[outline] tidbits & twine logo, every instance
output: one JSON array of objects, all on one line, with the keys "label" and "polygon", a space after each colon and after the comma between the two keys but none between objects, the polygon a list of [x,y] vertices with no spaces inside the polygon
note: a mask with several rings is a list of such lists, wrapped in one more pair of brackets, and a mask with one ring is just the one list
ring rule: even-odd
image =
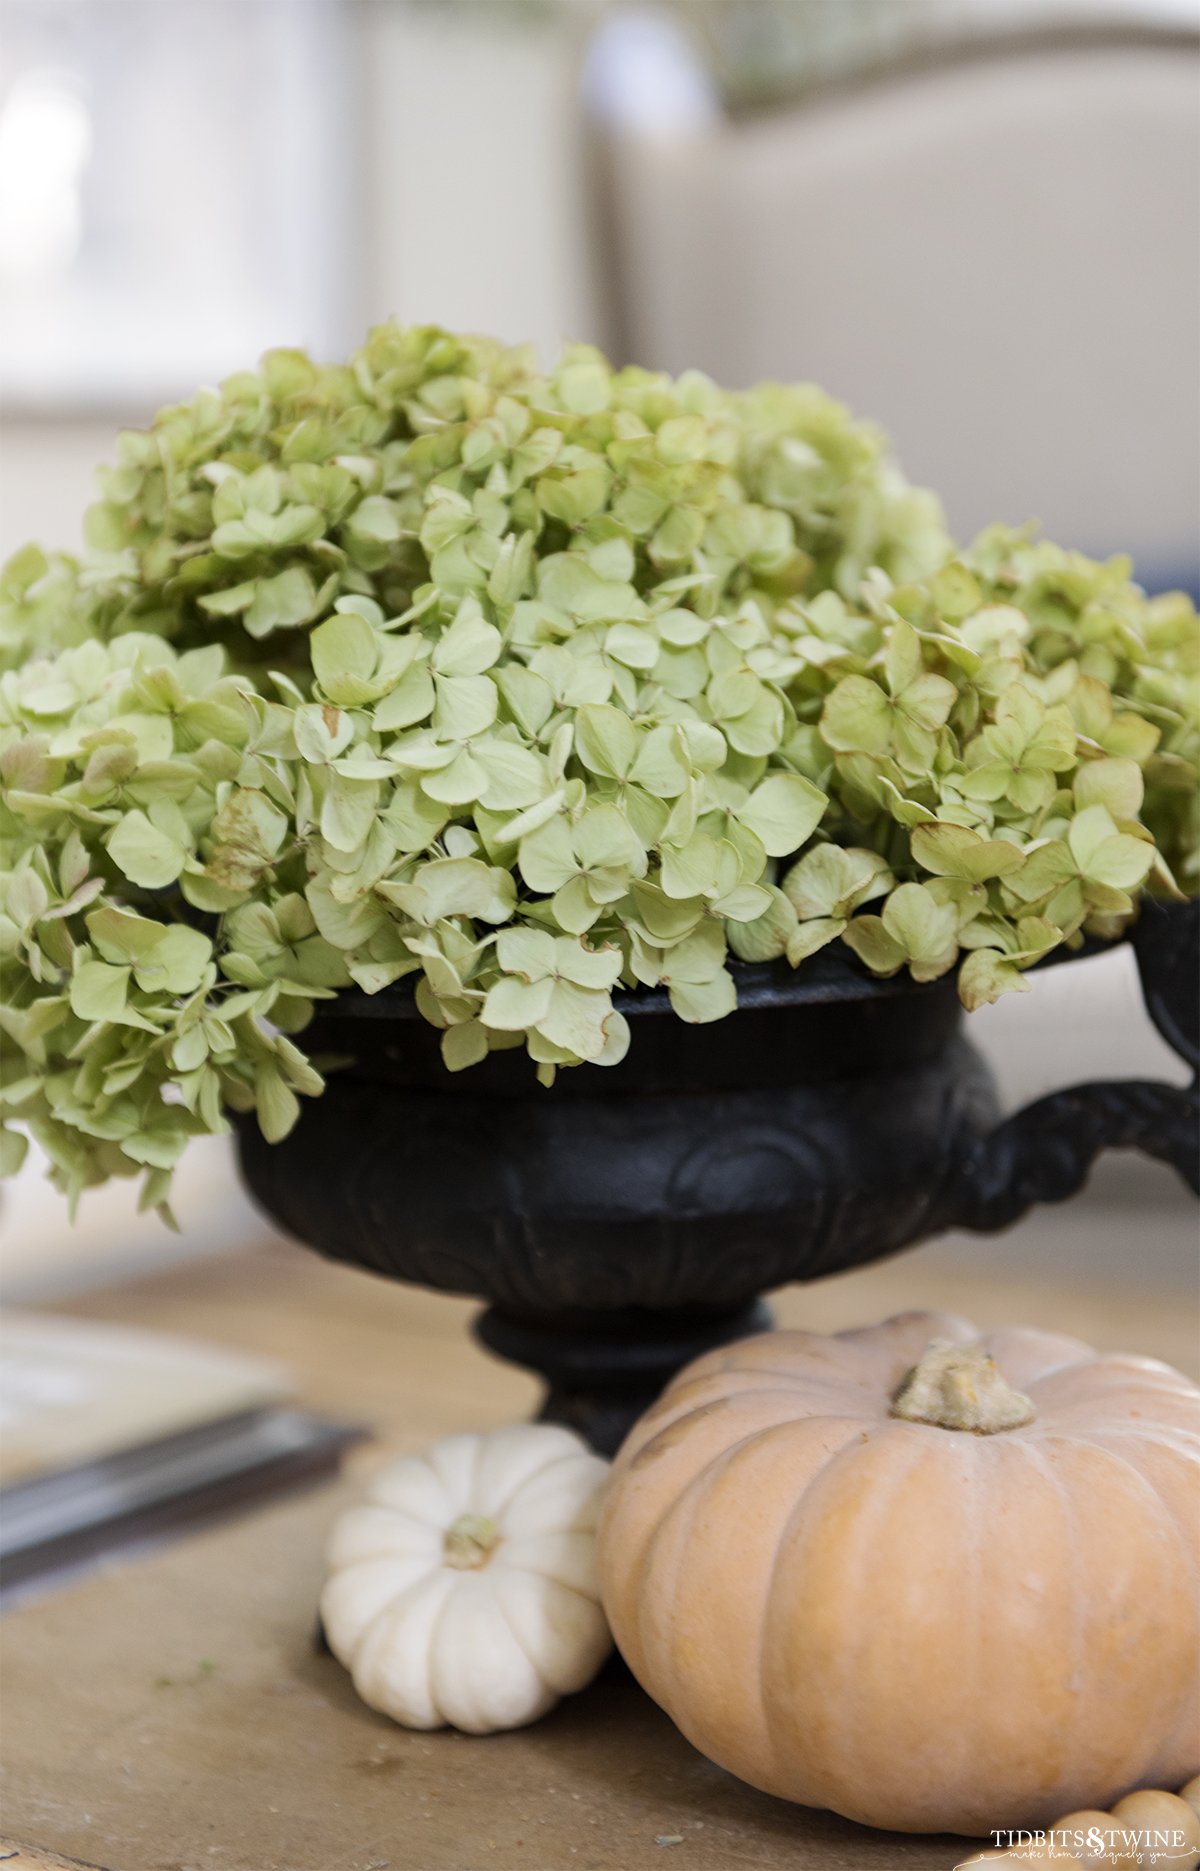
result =
[{"label": "tidbits & twine logo", "polygon": [[1003,1862],[1033,1866],[1078,1865],[1082,1862],[1102,1866],[1120,1867],[1120,1871],[1194,1863],[1194,1851],[1184,1830],[1170,1826],[1129,1827],[1115,1820],[1105,1823],[1037,1829],[992,1829],[993,1849],[960,1862],[955,1871],[997,1862],[997,1854],[1003,1854]]}]

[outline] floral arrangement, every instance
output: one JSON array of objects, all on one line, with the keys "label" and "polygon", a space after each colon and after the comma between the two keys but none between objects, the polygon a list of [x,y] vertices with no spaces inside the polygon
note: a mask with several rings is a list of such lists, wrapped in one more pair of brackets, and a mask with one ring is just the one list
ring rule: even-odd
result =
[{"label": "floral arrangement", "polygon": [[[525,1046],[547,1084],[559,1066],[619,1061],[630,1037],[613,990],[664,984],[681,1019],[710,1022],[735,1009],[737,961],[784,957],[794,966],[839,941],[873,972],[931,980],[954,968],[967,1007],[1025,986],[1023,971],[1057,945],[1122,931],[1145,889],[1167,897],[1197,888],[1197,628],[1184,596],[1144,597],[1121,560],[1102,565],[997,528],[956,559],[934,496],[908,486],[878,436],[810,385],[726,393],[695,372],[671,381],[574,347],[545,375],[525,352],[432,329],[384,326],[346,366],[322,367],[286,350],[122,438],[89,518],[83,559],[20,551],[0,579],[0,768],[6,853],[0,909],[7,1114],[39,1140],[71,1198],[108,1176],[144,1173],[143,1203],[164,1206],[172,1167],[189,1137],[253,1107],[268,1138],[282,1137],[323,1081],[296,1042],[317,1001],[352,987],[374,994],[409,976],[453,1072],[502,1047]],[[7,1128],[3,1160],[16,1167],[26,1139]]]}]

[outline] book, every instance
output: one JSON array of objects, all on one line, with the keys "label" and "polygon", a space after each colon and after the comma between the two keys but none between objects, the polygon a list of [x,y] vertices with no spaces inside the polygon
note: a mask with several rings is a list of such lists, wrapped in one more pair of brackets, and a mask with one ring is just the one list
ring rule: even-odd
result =
[{"label": "book", "polygon": [[131,1550],[332,1469],[358,1432],[294,1407],[289,1375],[281,1365],[182,1338],[101,1323],[10,1311],[0,1317],[0,1590],[7,1601],[36,1581],[42,1586],[114,1552]]}]

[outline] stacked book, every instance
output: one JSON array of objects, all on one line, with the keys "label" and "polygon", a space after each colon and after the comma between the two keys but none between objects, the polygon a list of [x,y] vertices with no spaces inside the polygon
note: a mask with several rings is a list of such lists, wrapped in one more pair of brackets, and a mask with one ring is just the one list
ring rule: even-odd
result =
[{"label": "stacked book", "polygon": [[6,1599],[27,1594],[117,1551],[140,1547],[333,1468],[355,1432],[294,1407],[287,1372],[269,1362],[182,1339],[98,1323],[15,1311],[0,1316],[0,1586]]}]

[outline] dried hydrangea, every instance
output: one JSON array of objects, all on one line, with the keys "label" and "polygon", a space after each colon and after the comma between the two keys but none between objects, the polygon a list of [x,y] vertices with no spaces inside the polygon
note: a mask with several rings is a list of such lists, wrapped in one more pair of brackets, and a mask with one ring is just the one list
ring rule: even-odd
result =
[{"label": "dried hydrangea", "polygon": [[[737,961],[785,957],[794,965],[841,941],[872,971],[931,980],[955,968],[968,1007],[1025,985],[1023,971],[1057,944],[1122,930],[1143,891],[1196,890],[1197,639],[1195,611],[1178,595],[1146,600],[1118,561],[1104,566],[998,529],[956,561],[933,496],[909,487],[872,431],[809,386],[725,394],[704,378],[617,371],[583,347],[542,376],[525,353],[439,331],[386,326],[345,367],[320,368],[286,351],[121,439],[79,561],[19,552],[0,582],[0,762],[6,854],[0,922],[8,1115],[38,1138],[71,1197],[109,1175],[144,1173],[143,1202],[161,1206],[186,1139],[253,1107],[268,1138],[283,1136],[322,1081],[295,1041],[317,1002],[352,986],[373,994],[408,976],[452,1071],[522,1044],[547,1082],[561,1065],[616,1063],[630,1041],[614,989],[664,984],[681,1019],[709,1022],[734,1010]],[[3,1130],[6,1167],[20,1163],[25,1137]]]}]

